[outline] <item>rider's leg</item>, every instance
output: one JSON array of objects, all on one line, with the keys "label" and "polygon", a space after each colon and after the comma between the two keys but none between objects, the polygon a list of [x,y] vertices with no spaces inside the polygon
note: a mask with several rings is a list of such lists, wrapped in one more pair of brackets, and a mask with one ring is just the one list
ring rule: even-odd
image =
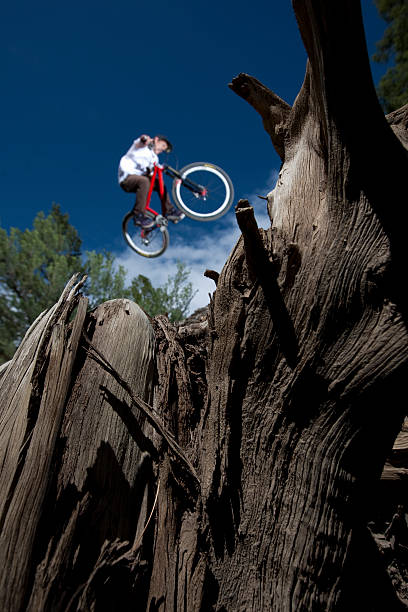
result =
[{"label": "rider's leg", "polygon": [[[161,199],[162,215],[164,216],[169,220],[176,223],[184,218],[186,216],[181,211],[172,204],[170,199],[165,185],[163,185],[164,189]],[[160,194],[159,180],[157,178],[154,186],[154,190]]]},{"label": "rider's leg", "polygon": [[[163,196],[159,199],[161,199],[161,203],[162,213],[164,217],[173,207],[173,206],[170,200],[167,189],[165,185],[163,185],[164,189]],[[160,179],[156,178],[154,186],[154,191],[155,191],[160,194],[159,180]]]},{"label": "rider's leg", "polygon": [[136,193],[136,198],[133,210],[135,213],[143,212],[146,206],[147,197],[150,185],[150,179],[143,175],[129,175],[123,182],[122,180],[121,187],[127,192],[132,193]]}]

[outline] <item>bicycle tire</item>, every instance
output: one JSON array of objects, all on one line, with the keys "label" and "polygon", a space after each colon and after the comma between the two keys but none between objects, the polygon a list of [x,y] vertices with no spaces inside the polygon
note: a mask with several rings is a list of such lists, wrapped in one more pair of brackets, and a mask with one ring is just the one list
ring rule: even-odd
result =
[{"label": "bicycle tire", "polygon": [[[167,228],[163,226],[156,225],[151,229],[143,231],[141,227],[134,224],[134,212],[129,212],[124,216],[122,223],[122,232],[125,240],[129,247],[140,255],[149,258],[157,257],[164,253],[169,244],[169,234]],[[155,219],[153,214],[145,210],[145,215]]]},{"label": "bicycle tire", "polygon": [[183,181],[179,179],[174,179],[172,187],[172,195],[177,207],[189,217],[199,221],[209,221],[217,219],[224,215],[229,210],[234,198],[234,191],[232,182],[226,172],[216,165],[205,162],[195,162],[184,167],[179,171],[182,179],[188,177],[199,184],[204,186],[207,190],[207,197],[199,197],[183,186]]}]

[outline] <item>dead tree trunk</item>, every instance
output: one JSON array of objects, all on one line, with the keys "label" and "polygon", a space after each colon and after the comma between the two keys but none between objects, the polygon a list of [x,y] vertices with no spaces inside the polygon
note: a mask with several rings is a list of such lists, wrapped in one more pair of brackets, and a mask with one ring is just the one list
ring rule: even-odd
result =
[{"label": "dead tree trunk", "polygon": [[[117,549],[116,562],[126,541],[131,542],[126,548],[131,563],[137,565],[142,529],[151,504],[151,467],[152,445],[148,437],[149,427],[142,414],[135,417],[127,404],[130,392],[151,403],[152,398],[154,338],[148,318],[136,305],[126,300],[108,302],[86,316],[87,300],[77,294],[81,283],[70,282],[56,307],[35,322],[3,376],[0,416],[1,488],[1,566],[0,609],[5,610],[44,610],[69,609],[71,600],[77,605],[89,591],[105,555]],[[131,383],[128,391],[111,373],[110,367]],[[111,366],[102,361],[99,353],[110,354]],[[120,604],[121,591],[114,598]],[[75,308],[75,317],[69,321]]]},{"label": "dead tree trunk", "polygon": [[296,0],[293,4],[309,58],[305,80],[292,108],[251,76],[240,74],[230,86],[259,112],[282,162],[278,183],[267,199],[272,228],[258,231],[249,202],[239,201],[236,212],[242,235],[221,273],[205,319],[174,327],[162,316],[151,322],[136,306],[124,300],[106,303],[87,316],[85,302],[71,285],[51,312],[39,318],[6,370],[1,372],[2,404],[0,412],[1,566],[0,608],[6,610],[110,610],[189,611],[391,610],[401,608],[366,526],[367,503],[403,420],[408,348],[405,266],[407,139],[408,106],[384,119],[371,80],[359,4],[353,0],[335,4],[316,0]]}]

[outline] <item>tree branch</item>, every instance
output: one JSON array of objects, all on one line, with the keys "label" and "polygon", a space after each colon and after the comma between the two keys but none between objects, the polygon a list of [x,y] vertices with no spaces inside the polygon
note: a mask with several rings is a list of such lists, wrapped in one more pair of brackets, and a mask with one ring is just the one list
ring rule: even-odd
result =
[{"label": "tree branch", "polygon": [[270,136],[274,147],[283,162],[285,153],[284,148],[285,126],[292,107],[273,92],[263,85],[261,82],[245,73],[242,73],[235,77],[229,85],[230,89],[248,102],[262,117],[264,128]]},{"label": "tree branch", "polygon": [[207,269],[206,269],[204,273],[204,276],[213,280],[216,286],[218,284],[219,274],[219,273],[213,270]]},{"label": "tree branch", "polygon": [[267,305],[279,339],[280,347],[290,367],[294,369],[298,360],[298,344],[293,324],[284,301],[278,284],[276,271],[266,252],[254,215],[254,211],[247,200],[240,199],[235,209],[238,224],[242,232],[244,242],[245,254],[249,274],[254,282],[258,282],[262,288]]}]

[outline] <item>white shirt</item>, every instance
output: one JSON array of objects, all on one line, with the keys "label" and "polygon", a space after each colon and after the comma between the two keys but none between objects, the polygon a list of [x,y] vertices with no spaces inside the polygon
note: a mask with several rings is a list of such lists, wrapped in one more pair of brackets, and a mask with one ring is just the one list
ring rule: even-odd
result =
[{"label": "white shirt", "polygon": [[159,162],[158,156],[153,150],[143,143],[137,138],[127,152],[120,160],[118,174],[118,179],[119,183],[123,182],[129,175],[142,175],[147,173],[147,171],[152,169],[154,165]]}]

